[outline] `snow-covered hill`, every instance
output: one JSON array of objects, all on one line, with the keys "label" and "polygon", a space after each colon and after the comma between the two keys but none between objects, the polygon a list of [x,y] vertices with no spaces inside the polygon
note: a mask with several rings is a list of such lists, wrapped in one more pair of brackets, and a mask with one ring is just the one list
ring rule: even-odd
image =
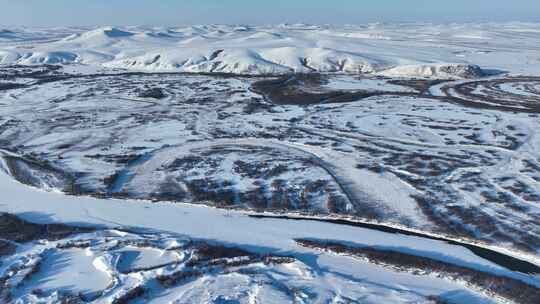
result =
[{"label": "snow-covered hill", "polygon": [[[176,28],[125,27],[32,29],[0,28],[0,303],[403,303],[540,304],[540,24],[516,24],[319,26],[283,25],[274,27],[226,26],[195,26]],[[220,73],[263,75],[258,77]]]},{"label": "snow-covered hill", "polygon": [[242,26],[193,26],[176,28],[116,27],[52,29],[47,30],[19,29],[6,29],[0,31],[0,64],[6,65],[15,64],[31,65],[40,64],[82,64],[102,68],[114,68],[158,72],[207,72],[245,74],[281,74],[295,72],[343,73],[356,74],[376,74],[411,77],[466,78],[481,76],[485,73],[479,68],[500,70],[520,74],[534,74],[538,69],[538,60],[540,52],[537,47],[540,37],[533,29],[540,29],[540,24],[479,24],[438,26],[422,24],[395,25],[373,24],[365,26],[317,26],[291,25],[250,27]]}]

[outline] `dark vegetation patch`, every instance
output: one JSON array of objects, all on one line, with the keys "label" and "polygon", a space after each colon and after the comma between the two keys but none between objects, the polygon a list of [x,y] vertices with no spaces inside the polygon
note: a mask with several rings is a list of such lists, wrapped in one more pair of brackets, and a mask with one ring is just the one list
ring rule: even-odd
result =
[{"label": "dark vegetation patch", "polygon": [[306,217],[300,216],[302,217],[283,215],[270,215],[254,214],[249,217],[264,219],[267,218],[295,220],[300,221],[314,221],[325,222],[342,225],[359,227],[384,232],[412,236],[434,240],[446,242],[453,245],[464,247],[468,249],[478,256],[510,270],[530,274],[540,274],[540,267],[537,266],[529,262],[512,257],[484,247],[474,245],[469,243],[461,242],[444,238],[421,233],[378,224],[353,221],[341,218],[324,218]]},{"label": "dark vegetation patch", "polygon": [[37,224],[26,221],[14,215],[6,213],[0,213],[0,238],[15,242],[26,242],[43,239],[52,240],[59,240],[78,233],[85,233],[95,231],[93,228],[79,227],[75,227],[62,224]]},{"label": "dark vegetation patch", "polygon": [[421,94],[429,94],[429,88],[435,85],[437,85],[448,81],[446,80],[440,80],[420,79],[396,79],[392,80],[389,80],[388,83],[391,84],[402,86],[409,87],[416,90],[417,91]]},{"label": "dark vegetation patch", "polygon": [[442,278],[454,281],[466,282],[468,287],[485,291],[487,294],[504,298],[517,303],[529,304],[532,303],[540,303],[540,289],[536,287],[515,279],[484,272],[477,270],[440,261],[425,257],[421,257],[390,250],[384,250],[371,247],[353,247],[336,242],[304,239],[297,239],[296,242],[302,246],[331,252],[339,254],[344,254],[368,260],[371,263],[391,268],[400,272],[406,272],[418,275],[424,275],[433,273]]},{"label": "dark vegetation patch", "polygon": [[42,79],[54,75],[61,75],[61,71],[62,67],[58,65],[44,65],[34,66],[14,65],[9,66],[2,66],[0,76],[0,80],[9,80],[19,78]]},{"label": "dark vegetation patch", "polygon": [[[131,163],[131,162],[135,161],[141,157],[141,155],[135,154],[112,155],[107,155],[98,153],[98,154],[89,155],[85,155],[85,157],[93,159],[98,159],[107,162],[126,165]],[[142,148],[140,149],[144,149],[146,148]]]},{"label": "dark vegetation patch", "polygon": [[232,247],[228,247],[216,245],[212,245],[207,243],[196,243],[192,245],[194,253],[191,261],[193,265],[198,263],[205,262],[216,259],[221,258],[232,258],[246,256],[251,256],[252,254],[245,250],[238,248]]},{"label": "dark vegetation patch", "polygon": [[71,176],[48,161],[32,155],[27,155],[23,157],[9,156],[4,156],[4,159],[11,174],[16,180],[24,184],[40,188],[44,186],[48,187],[61,189],[67,192],[74,181],[72,176]]},{"label": "dark vegetation patch", "polygon": [[254,83],[251,88],[255,92],[263,96],[268,100],[275,104],[284,105],[299,105],[303,106],[316,104],[329,103],[341,103],[352,102],[364,99],[370,97],[390,94],[395,95],[411,96],[412,95],[417,96],[418,94],[412,93],[373,91],[365,91],[361,90],[347,91],[340,90],[332,91],[323,91],[320,87],[325,81],[322,75],[314,74],[297,74],[290,76],[284,76],[276,79],[262,80]]},{"label": "dark vegetation patch", "polygon": [[[7,256],[12,254],[15,253],[17,246],[14,244],[10,242],[2,240],[0,240],[0,256]],[[0,219],[1,221],[1,217],[0,215]],[[0,264],[1,266],[1,262],[0,260]]]},{"label": "dark vegetation patch", "polygon": [[166,97],[166,96],[162,89],[160,88],[149,88],[151,89],[146,89],[142,91],[138,94],[139,97],[144,98],[162,99]]},{"label": "dark vegetation patch", "polygon": [[1,82],[0,83],[0,91],[15,89],[22,88],[26,86],[27,85],[17,83]]},{"label": "dark vegetation patch", "polygon": [[[444,99],[464,105],[468,107],[474,108],[495,109],[509,112],[536,113],[540,113],[540,92],[533,87],[540,82],[540,77],[530,77],[511,77],[498,79],[469,82],[443,87],[442,90],[448,97],[444,97]],[[501,85],[516,85],[518,84],[524,84],[525,91],[528,95],[519,94],[503,90]],[[452,94],[449,90],[453,90],[458,94]]]},{"label": "dark vegetation patch", "polygon": [[146,289],[142,286],[140,285],[130,290],[125,294],[120,297],[117,298],[112,301],[112,304],[125,304],[129,303],[134,300],[141,297],[146,293]]},{"label": "dark vegetation patch", "polygon": [[185,264],[185,268],[181,270],[165,275],[161,275],[156,278],[161,285],[166,288],[170,288],[189,280],[192,280],[207,274],[227,273],[231,268],[245,266],[257,263],[264,263],[265,265],[293,263],[296,259],[292,257],[271,255],[254,253],[238,248],[199,242],[193,242],[186,248],[192,252],[191,257]]}]

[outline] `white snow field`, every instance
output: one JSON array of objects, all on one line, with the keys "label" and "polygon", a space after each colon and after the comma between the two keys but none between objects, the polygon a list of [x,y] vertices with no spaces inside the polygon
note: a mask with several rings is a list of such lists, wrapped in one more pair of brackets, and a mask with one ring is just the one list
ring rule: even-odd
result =
[{"label": "white snow field", "polygon": [[[314,222],[250,218],[246,213],[189,205],[177,205],[139,201],[105,200],[81,197],[77,198],[30,188],[15,182],[4,174],[0,174],[0,182],[4,190],[0,203],[0,211],[21,215],[23,219],[42,224],[58,222],[88,226],[106,226],[113,230],[86,234],[59,241],[41,241],[31,245],[21,245],[16,255],[4,259],[0,270],[9,273],[11,266],[31,258],[41,260],[43,265],[29,281],[17,285],[14,295],[19,297],[18,303],[39,303],[56,299],[58,292],[81,291],[90,299],[94,299],[90,291],[103,291],[96,303],[109,303],[140,284],[147,284],[147,297],[135,302],[167,303],[178,301],[182,303],[219,303],[221,298],[244,303],[277,303],[282,301],[300,303],[347,303],[353,300],[363,303],[430,303],[429,296],[453,297],[458,292],[457,302],[474,299],[473,303],[493,303],[482,290],[470,291],[466,282],[445,279],[427,271],[421,275],[395,272],[363,261],[330,253],[315,253],[296,244],[293,239],[306,238],[337,239],[363,246],[381,246],[453,263],[494,274],[505,276],[540,287],[540,278],[512,271],[479,257],[466,249],[443,242],[346,226]],[[244,272],[209,273],[195,280],[190,280],[171,289],[165,289],[154,282],[156,276],[186,267],[185,262],[156,268],[151,266],[186,260],[190,253],[181,250],[190,239],[218,242],[230,246],[235,246],[257,253],[293,256],[297,261],[274,268],[267,265],[253,265],[254,269]],[[139,270],[134,272],[126,272],[121,257],[128,251],[139,252],[140,258],[134,262]],[[140,235],[115,230],[130,228],[147,233]],[[43,290],[40,294],[27,292],[36,289]],[[150,264],[151,255],[156,256]]]},{"label": "white snow field", "polygon": [[251,303],[429,303],[433,304],[492,303],[540,304],[540,36],[540,24],[525,23],[462,24],[377,24],[342,26],[292,24],[275,26],[228,26],[61,28],[0,28],[0,303]]},{"label": "white snow field", "polygon": [[203,72],[247,74],[280,74],[294,72],[307,72],[364,73],[400,76],[469,77],[480,72],[474,67],[479,66],[485,69],[506,71],[518,74],[538,74],[539,32],[540,25],[527,23],[483,24],[370,24],[362,26],[319,26],[297,25],[263,26],[236,26],[210,25],[162,28],[158,27],[123,27],[39,29],[21,28],[6,29],[0,32],[0,64],[81,64],[97,68],[105,67],[144,71]]}]

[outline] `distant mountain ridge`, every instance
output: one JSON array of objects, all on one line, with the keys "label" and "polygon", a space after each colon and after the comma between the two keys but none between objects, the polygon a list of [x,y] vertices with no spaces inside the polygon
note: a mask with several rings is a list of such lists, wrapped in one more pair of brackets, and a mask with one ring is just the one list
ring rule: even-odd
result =
[{"label": "distant mountain ridge", "polygon": [[[524,31],[515,25],[501,24],[497,26],[477,25],[456,25],[447,27],[428,25],[395,26],[374,24],[369,26],[313,26],[303,25],[259,26],[235,26],[215,25],[168,28],[128,27],[113,27],[34,30],[30,29],[0,30],[0,65],[18,64],[27,65],[50,64],[82,64],[98,67],[153,72],[226,73],[255,75],[317,72],[324,73],[366,74],[401,77],[468,78],[485,75],[481,68],[494,68],[491,56],[497,57],[498,52],[508,52],[509,45],[519,45],[530,51],[535,38],[530,31]],[[516,60],[517,69],[513,66],[495,67],[512,72],[534,68]],[[520,44],[513,44],[512,39],[519,40]]]}]

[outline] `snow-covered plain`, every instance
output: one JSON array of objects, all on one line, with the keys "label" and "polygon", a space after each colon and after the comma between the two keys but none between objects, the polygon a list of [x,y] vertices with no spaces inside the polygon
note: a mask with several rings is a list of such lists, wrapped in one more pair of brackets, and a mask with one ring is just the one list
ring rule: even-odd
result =
[{"label": "snow-covered plain", "polygon": [[[362,26],[250,26],[128,27],[35,29],[19,28],[0,30],[0,210],[38,224],[60,223],[98,229],[56,239],[43,237],[21,240],[0,234],[0,301],[19,303],[51,303],[70,300],[99,303],[532,303],[540,298],[540,280],[536,271],[540,265],[540,140],[540,34],[539,24],[508,23],[504,24],[373,24]],[[331,241],[352,248],[377,249],[379,255],[364,259],[349,253],[304,246],[299,240]],[[321,220],[338,218],[379,224],[378,229],[334,222],[289,219],[291,215]],[[389,252],[425,260],[411,269],[384,255]],[[429,267],[441,262],[458,273],[438,272]],[[256,218],[253,213],[276,216],[283,218]],[[402,233],[390,233],[385,227],[398,227]],[[485,281],[466,281],[472,276]],[[511,291],[526,287],[522,294]]]},{"label": "snow-covered plain", "polygon": [[[146,284],[150,297],[141,302],[169,303],[177,298],[181,303],[196,302],[219,302],[220,298],[235,299],[244,303],[252,301],[273,302],[274,298],[266,298],[267,293],[277,293],[285,302],[322,303],[363,299],[367,303],[394,301],[401,303],[430,302],[427,296],[452,294],[459,290],[461,300],[468,298],[476,299],[474,303],[492,303],[480,293],[468,291],[463,282],[455,282],[435,277],[428,273],[419,277],[413,274],[401,274],[346,257],[330,254],[320,254],[297,245],[293,240],[299,238],[337,239],[363,246],[380,246],[417,254],[520,280],[539,287],[540,280],[534,276],[513,272],[477,256],[466,249],[442,242],[345,226],[304,221],[268,220],[251,218],[242,212],[221,210],[198,206],[138,201],[106,200],[82,197],[76,198],[26,187],[1,174],[0,181],[4,188],[1,209],[36,223],[60,222],[75,225],[109,227],[114,230],[85,234],[53,242],[47,241],[21,246],[15,256],[5,258],[0,270],[9,271],[11,265],[25,263],[29,259],[54,259],[58,261],[80,259],[69,271],[69,264],[63,263],[53,269],[41,268],[32,280],[18,285],[15,294],[20,296],[19,304],[56,299],[58,289],[64,293],[80,289],[87,295],[89,279],[100,280],[93,287],[105,292],[97,303],[107,303],[139,285]],[[260,274],[210,274],[186,285],[182,284],[171,290],[156,287],[152,280],[156,275],[173,272],[174,268],[154,269],[149,261],[140,261],[151,269],[122,274],[123,264],[117,259],[128,250],[137,252],[144,257],[145,246],[153,246],[155,251],[162,252],[154,265],[169,261],[163,254],[186,256],[180,251],[163,251],[167,248],[180,248],[192,239],[217,242],[230,246],[237,246],[256,253],[292,256],[299,260],[285,269],[267,269],[258,265]],[[231,290],[227,286],[233,282],[231,276],[238,276],[243,282]],[[68,244],[85,244],[82,249],[60,250]],[[44,297],[24,292],[37,288],[44,290]],[[298,291],[292,295],[288,295],[279,284]],[[255,276],[267,276],[276,282],[261,281]],[[42,278],[53,270],[52,281]],[[113,229],[135,229],[130,234]],[[81,275],[73,277],[73,271]],[[92,272],[88,267],[96,267]],[[114,278],[114,283],[106,283]],[[176,265],[180,269],[186,266]]]}]

